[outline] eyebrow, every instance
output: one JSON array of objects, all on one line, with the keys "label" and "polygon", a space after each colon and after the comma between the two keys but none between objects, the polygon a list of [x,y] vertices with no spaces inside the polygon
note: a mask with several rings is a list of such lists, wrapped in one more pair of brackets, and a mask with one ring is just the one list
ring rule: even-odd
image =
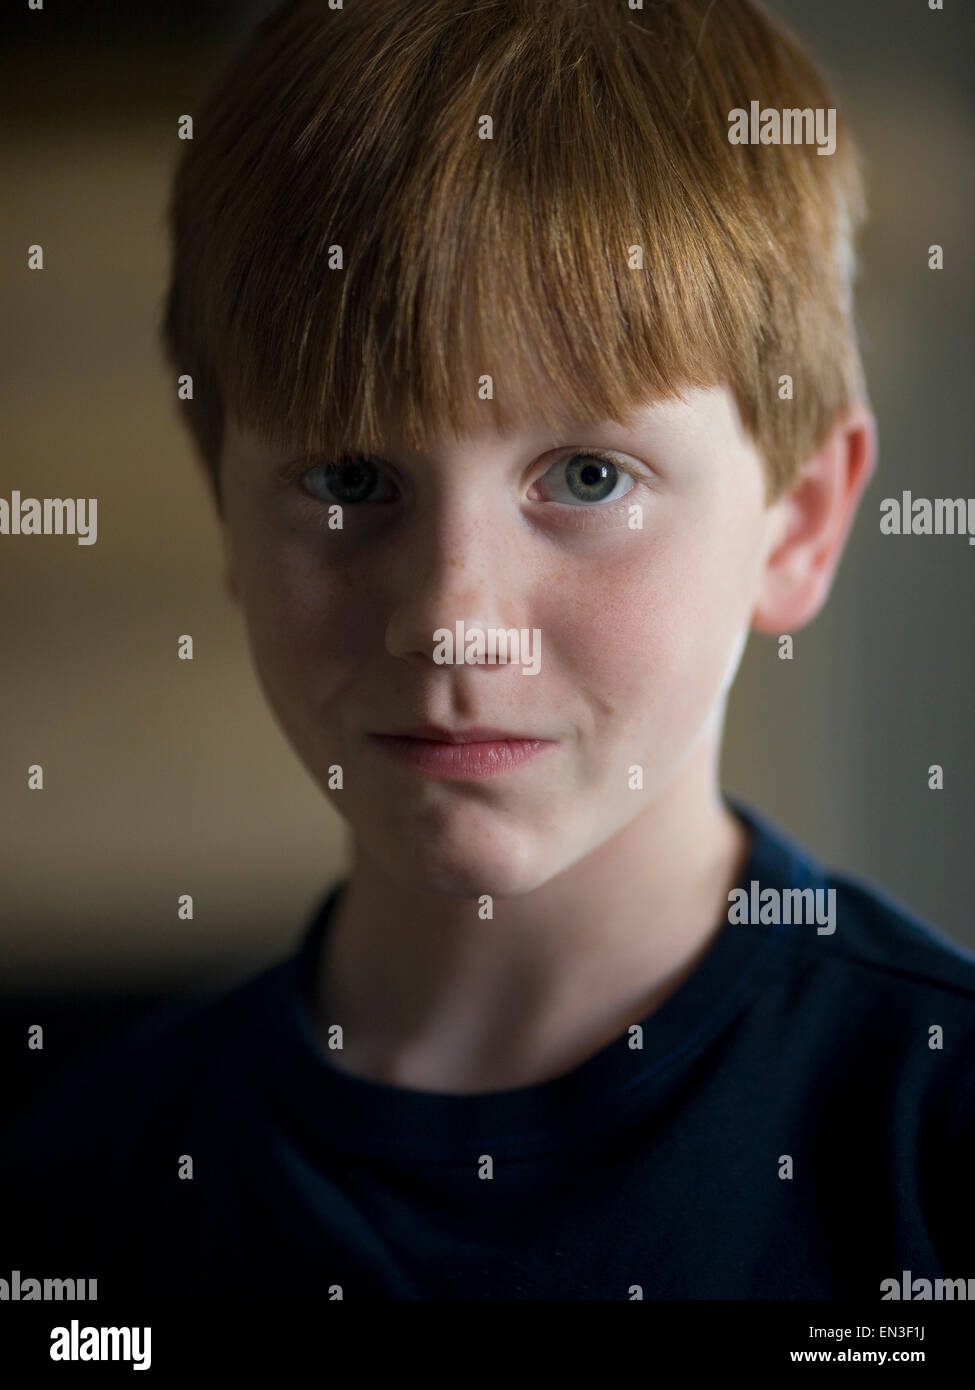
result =
[{"label": "eyebrow", "polygon": [[[391,462],[388,456],[404,452],[421,458],[427,455],[424,450],[401,450],[387,439],[381,448],[370,449],[360,444],[347,444],[334,453],[319,450],[288,452],[283,460],[272,465],[274,476],[283,481],[292,481],[316,465],[338,461],[343,458],[363,457],[380,462]],[[653,425],[652,412],[666,405],[666,401],[648,403],[636,410],[646,418],[636,420],[631,426],[614,419],[591,421],[564,418],[555,430],[539,433],[538,443],[545,448],[563,447],[574,442],[572,436],[617,431],[631,442]],[[606,444],[607,448],[624,448],[624,443]]]}]

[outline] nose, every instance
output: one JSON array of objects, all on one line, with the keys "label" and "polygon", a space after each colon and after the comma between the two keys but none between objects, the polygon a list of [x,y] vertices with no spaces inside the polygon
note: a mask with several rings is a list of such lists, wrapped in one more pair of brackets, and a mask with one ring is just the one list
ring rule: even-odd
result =
[{"label": "nose", "polygon": [[[460,622],[466,631],[527,626],[524,604],[526,560],[517,536],[518,516],[484,500],[483,490],[463,498],[445,499],[417,512],[393,541],[388,568],[389,617],[386,628],[386,650],[393,656],[416,663],[432,664],[439,639],[434,634],[445,629],[454,637]],[[462,652],[455,653],[455,661],[462,658]]]}]

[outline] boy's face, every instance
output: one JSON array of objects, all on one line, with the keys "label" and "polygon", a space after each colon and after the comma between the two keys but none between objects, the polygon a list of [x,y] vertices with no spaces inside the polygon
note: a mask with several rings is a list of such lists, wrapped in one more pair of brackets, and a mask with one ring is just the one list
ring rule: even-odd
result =
[{"label": "boy's face", "polygon": [[[720,721],[724,695],[734,675],[781,519],[780,507],[765,508],[763,467],[728,391],[718,387],[646,408],[634,429],[567,425],[556,437],[539,430],[500,435],[490,426],[469,438],[432,440],[422,453],[406,452],[390,439],[363,501],[347,501],[357,480],[343,473],[330,492],[323,460],[296,482],[281,482],[275,469],[288,461],[229,420],[222,466],[229,589],[242,602],[255,666],[274,713],[301,760],[354,833],[357,844],[391,876],[431,891],[466,896],[528,893],[596,848],[656,801]],[[451,727],[490,726],[554,743],[523,764],[490,777],[446,781],[389,756],[371,737],[425,723]],[[531,676],[522,664],[437,664],[434,631],[458,624],[540,632],[540,670]],[[342,530],[327,529],[331,501],[344,501]],[[604,461],[586,455],[594,447],[619,465],[600,474]],[[329,790],[330,768],[342,767],[342,790]],[[642,767],[643,790],[631,788],[633,764]]]}]

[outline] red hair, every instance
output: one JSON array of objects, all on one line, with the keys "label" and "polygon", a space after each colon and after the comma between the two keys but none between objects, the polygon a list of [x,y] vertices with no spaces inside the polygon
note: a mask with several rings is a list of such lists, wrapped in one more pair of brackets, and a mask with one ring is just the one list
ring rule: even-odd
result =
[{"label": "red hair", "polygon": [[[648,0],[642,11],[611,0],[356,0],[335,11],[322,0],[286,0],[258,26],[211,89],[176,173],[170,205],[172,268],[161,335],[170,363],[193,378],[193,398],[181,404],[220,505],[219,466],[227,411],[274,446],[325,456],[381,449],[393,428],[409,448],[421,448],[425,431],[464,433],[490,416],[499,430],[526,421],[629,419],[631,410],[689,387],[727,383],[766,463],[769,499],[787,487],[842,408],[865,394],[852,317],[853,237],[865,211],[857,154],[841,118],[835,153],[822,158],[814,145],[736,145],[728,140],[730,113],[756,99],[770,108],[835,107],[820,70],[788,30],[753,0]],[[780,399],[781,376],[793,378],[794,399]]]}]

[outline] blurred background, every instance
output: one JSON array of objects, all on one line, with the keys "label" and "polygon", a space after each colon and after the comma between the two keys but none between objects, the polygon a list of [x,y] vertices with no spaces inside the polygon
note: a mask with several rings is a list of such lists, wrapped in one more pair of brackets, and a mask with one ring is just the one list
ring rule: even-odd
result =
[{"label": "blurred background", "polygon": [[[0,495],[98,497],[98,544],[11,536],[0,540],[0,773],[0,1021],[9,1106],[30,1098],[87,1045],[171,993],[230,982],[291,951],[317,899],[344,869],[346,833],[279,731],[252,675],[241,618],[223,594],[216,520],[199,465],[175,414],[174,382],[155,345],[169,262],[163,212],[178,152],[177,116],[192,112],[231,50],[271,3],[115,2],[8,12],[0,84],[7,101],[0,139],[3,249]],[[858,314],[881,454],[825,612],[796,638],[795,661],[779,662],[774,640],[752,635],[728,709],[724,789],[756,806],[829,864],[868,879],[953,938],[975,948],[974,550],[960,537],[882,537],[878,505],[884,496],[973,497],[973,93],[975,6],[955,0],[933,13],[925,0],[769,0],[819,56],[865,155],[872,221],[862,244]],[[24,1026],[45,1023],[46,1050],[24,1055]],[[26,247],[44,244],[44,273],[26,270]],[[195,660],[174,659],[179,634],[194,635]],[[25,770],[43,763],[45,791],[27,791]],[[193,894],[194,921],[176,920],[176,897]],[[945,246],[945,270],[929,271],[927,246]],[[929,764],[944,765],[944,791],[928,790]]]}]

